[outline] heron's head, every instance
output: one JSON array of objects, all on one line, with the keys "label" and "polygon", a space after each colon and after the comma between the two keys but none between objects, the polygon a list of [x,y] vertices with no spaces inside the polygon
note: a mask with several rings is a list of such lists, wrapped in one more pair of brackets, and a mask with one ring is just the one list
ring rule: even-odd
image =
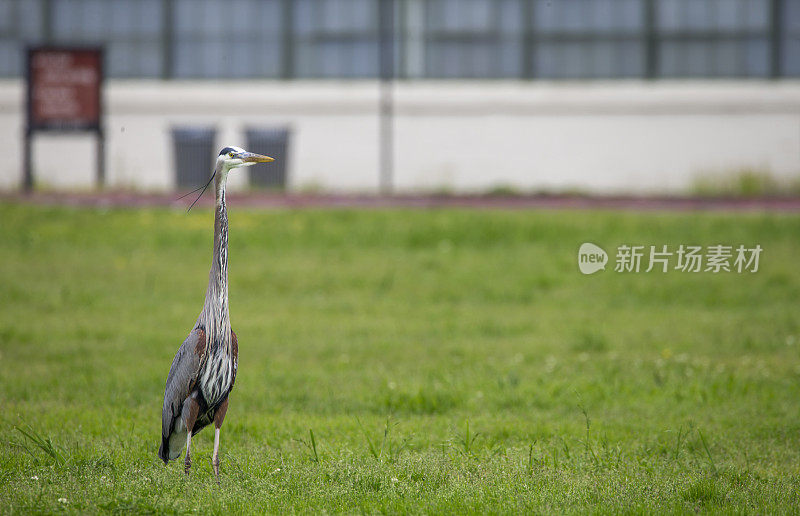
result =
[{"label": "heron's head", "polygon": [[189,207],[187,211],[191,209],[204,193],[213,180],[216,178],[217,195],[224,194],[225,185],[229,171],[235,168],[250,166],[259,163],[265,163],[274,161],[274,158],[246,151],[241,148],[233,146],[226,146],[219,153],[215,169],[213,173],[205,185],[196,189],[179,198],[182,198],[195,192],[202,189],[202,190],[195,200]]},{"label": "heron's head", "polygon": [[218,169],[228,171],[240,167],[245,167],[261,163],[271,162],[275,160],[271,157],[249,152],[241,148],[233,146],[227,146],[220,151],[217,160],[217,165],[223,165]]}]

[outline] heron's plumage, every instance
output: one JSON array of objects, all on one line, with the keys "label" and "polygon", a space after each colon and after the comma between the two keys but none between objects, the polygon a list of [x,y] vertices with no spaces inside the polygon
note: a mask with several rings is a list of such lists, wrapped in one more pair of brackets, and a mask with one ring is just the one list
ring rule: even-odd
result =
[{"label": "heron's plumage", "polygon": [[185,425],[182,430],[183,438],[177,443],[173,437],[174,432],[181,433],[180,422],[184,403],[194,389],[205,355],[205,331],[200,328],[195,328],[189,334],[178,350],[174,358],[167,378],[162,413],[162,444],[159,450],[159,457],[165,462],[179,456],[186,437]]},{"label": "heron's plumage", "polygon": [[245,150],[237,147],[226,146],[228,147],[224,147],[220,152],[219,155],[222,155],[227,154],[231,152],[242,152]]},{"label": "heron's plumage", "polygon": [[[265,161],[273,158],[252,154],[235,147],[225,147],[220,154],[214,175],[216,200],[215,209],[214,241],[212,261],[204,304],[193,329],[176,353],[167,378],[162,413],[162,440],[158,455],[165,463],[180,456],[183,446],[187,445],[186,470],[188,474],[190,464],[187,440],[213,421],[217,429],[222,425],[227,408],[228,396],[234,385],[238,362],[238,340],[231,328],[228,303],[228,221],[225,194],[227,175],[231,167],[246,166],[245,159]],[[215,439],[214,468],[218,474],[217,435]]]}]

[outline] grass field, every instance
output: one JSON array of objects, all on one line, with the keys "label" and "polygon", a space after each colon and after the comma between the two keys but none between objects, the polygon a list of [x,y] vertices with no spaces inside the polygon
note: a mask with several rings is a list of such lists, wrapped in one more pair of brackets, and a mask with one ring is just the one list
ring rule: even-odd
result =
[{"label": "grass field", "polygon": [[[172,359],[201,309],[211,255],[212,211],[81,209],[0,204],[0,396],[4,425],[0,474],[0,512],[337,512],[728,512],[784,513],[800,511],[800,217],[793,215],[682,213],[650,214],[581,211],[252,211],[230,207],[230,306],[240,345],[239,373],[221,438],[221,486],[216,485],[210,465],[213,432],[206,430],[193,440],[194,469],[187,479],[179,462],[165,467],[157,458],[164,381]],[[619,244],[760,244],[764,250],[757,274],[615,273],[612,267],[590,277],[576,269],[577,248],[587,240],[613,251]]]}]

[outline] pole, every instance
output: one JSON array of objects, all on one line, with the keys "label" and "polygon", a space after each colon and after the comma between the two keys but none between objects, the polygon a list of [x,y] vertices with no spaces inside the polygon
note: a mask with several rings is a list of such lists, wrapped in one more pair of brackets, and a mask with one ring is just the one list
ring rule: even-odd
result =
[{"label": "pole", "polygon": [[645,58],[645,67],[644,74],[646,79],[655,79],[658,74],[658,55],[656,29],[656,11],[655,0],[645,0],[644,8],[645,8],[644,38]]},{"label": "pole", "polygon": [[44,0],[42,7],[42,24],[44,36],[44,42],[49,45],[53,40],[53,17],[52,0]]},{"label": "pole", "polygon": [[391,194],[393,189],[393,166],[394,162],[393,147],[393,117],[394,113],[393,104],[394,53],[394,0],[379,0],[379,66],[380,70],[379,103],[379,147],[380,177],[379,186],[381,194]]},{"label": "pole", "polygon": [[282,12],[282,21],[283,29],[281,63],[281,77],[288,80],[294,78],[295,71],[294,68],[294,33],[293,29],[294,17],[294,9],[293,0],[283,0],[281,4]]},{"label": "pole", "polygon": [[23,172],[23,189],[25,193],[30,193],[33,188],[32,159],[32,152],[31,145],[32,133],[30,129],[26,127],[25,131],[24,140]]},{"label": "pole", "polygon": [[782,19],[783,15],[782,2],[779,0],[771,0],[770,7],[770,77],[776,79],[781,76],[783,47],[782,43],[783,33]]},{"label": "pole", "polygon": [[[24,193],[30,193],[33,189],[32,154],[32,138],[33,134],[32,125],[32,115],[33,111],[32,102],[32,60],[33,50],[29,47],[26,53],[25,70],[25,80],[26,84],[25,89],[26,95],[24,140],[23,161],[23,181],[22,185]],[[49,8],[49,3],[45,5]]]},{"label": "pole", "polygon": [[102,47],[99,51],[99,74],[97,90],[98,98],[98,117],[96,132],[98,140],[97,151],[97,175],[96,182],[97,188],[102,189],[106,186],[105,151],[105,140],[104,117],[105,110],[104,99],[105,72],[104,59],[105,51]]},{"label": "pole", "polygon": [[104,189],[106,181],[105,166],[105,139],[103,130],[99,130],[97,136],[98,141],[97,148],[97,176],[96,181],[98,189]]},{"label": "pole", "polygon": [[162,60],[161,75],[161,79],[169,79],[173,77],[174,59],[174,9],[173,0],[162,0],[162,21],[163,25],[161,33],[161,50],[163,58]]}]

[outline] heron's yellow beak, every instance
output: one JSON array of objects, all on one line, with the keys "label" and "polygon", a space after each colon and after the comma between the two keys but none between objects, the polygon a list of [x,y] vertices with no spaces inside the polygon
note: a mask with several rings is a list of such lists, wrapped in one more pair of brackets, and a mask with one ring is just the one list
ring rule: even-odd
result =
[{"label": "heron's yellow beak", "polygon": [[265,163],[274,161],[274,158],[267,156],[254,153],[247,152],[240,155],[240,159],[241,159],[246,163]]}]

